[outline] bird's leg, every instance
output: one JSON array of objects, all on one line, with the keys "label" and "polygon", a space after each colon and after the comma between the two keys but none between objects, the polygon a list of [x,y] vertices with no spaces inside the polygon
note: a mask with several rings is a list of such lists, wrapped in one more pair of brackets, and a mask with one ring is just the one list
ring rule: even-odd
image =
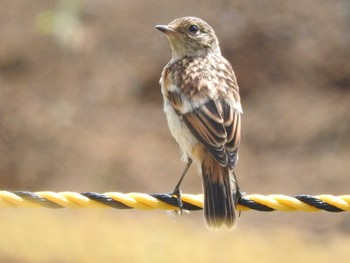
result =
[{"label": "bird's leg", "polygon": [[234,184],[235,184],[233,195],[234,204],[236,205],[241,197],[242,197],[242,191],[241,193],[240,188],[236,178],[236,175],[234,171],[232,171],[233,175]]},{"label": "bird's leg", "polygon": [[185,168],[174,190],[173,189],[172,195],[176,197],[177,199],[178,205],[179,211],[180,209],[180,214],[182,214],[183,208],[183,204],[181,198],[181,192],[180,187],[182,182],[190,167],[192,163],[192,159],[190,158],[189,157]]},{"label": "bird's leg", "polygon": [[[235,192],[233,194],[233,198],[235,206],[236,206],[239,201],[241,198],[245,193],[242,193],[240,189],[239,185],[237,181],[235,172],[233,171],[232,171],[234,178],[235,188]],[[239,213],[239,217],[241,214],[241,210]]]}]

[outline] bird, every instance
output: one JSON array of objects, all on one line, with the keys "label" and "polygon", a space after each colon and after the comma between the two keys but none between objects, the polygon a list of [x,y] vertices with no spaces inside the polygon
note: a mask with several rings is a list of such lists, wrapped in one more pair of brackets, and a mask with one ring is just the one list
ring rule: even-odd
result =
[{"label": "bird", "polygon": [[241,138],[241,120],[242,108],[240,100],[239,89],[235,74],[230,63],[221,54],[218,38],[211,26],[200,18],[189,16],[175,19],[167,25],[158,25],[154,27],[166,35],[173,56],[161,73],[160,83],[164,104],[164,110],[169,128],[172,135],[180,146],[186,166],[182,175],[172,194],[178,198],[182,210],[180,186],[193,161],[197,164],[199,173],[201,174],[204,197],[204,218],[209,229],[218,229],[224,227],[230,230],[235,228],[238,218],[236,206],[241,194],[234,170],[238,159],[238,150]]}]

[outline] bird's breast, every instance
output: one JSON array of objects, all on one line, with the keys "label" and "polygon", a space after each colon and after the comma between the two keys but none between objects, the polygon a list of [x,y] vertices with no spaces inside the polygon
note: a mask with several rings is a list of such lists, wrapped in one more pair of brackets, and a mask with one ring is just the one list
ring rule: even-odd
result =
[{"label": "bird's breast", "polygon": [[192,134],[184,122],[181,117],[174,109],[165,96],[164,98],[164,111],[166,114],[168,125],[172,135],[175,139],[179,145],[181,149],[187,156],[187,157],[191,157],[191,153],[193,148],[198,142],[197,140]]}]

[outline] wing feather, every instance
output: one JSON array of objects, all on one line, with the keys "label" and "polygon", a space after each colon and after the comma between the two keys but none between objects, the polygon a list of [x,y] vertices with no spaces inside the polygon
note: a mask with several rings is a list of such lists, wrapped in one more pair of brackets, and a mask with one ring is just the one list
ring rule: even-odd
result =
[{"label": "wing feather", "polygon": [[226,153],[225,145],[227,136],[222,115],[219,111],[217,104],[220,103],[220,100],[215,101],[211,100],[204,104],[200,107],[195,109],[191,112],[181,115],[186,124],[200,142],[203,143],[212,155],[221,165],[226,166],[228,162],[228,157]]},{"label": "wing feather", "polygon": [[191,110],[190,112],[182,112],[184,99],[190,100],[187,98],[182,98],[180,94],[176,92],[168,92],[167,97],[177,113],[200,143],[202,143],[217,161],[223,166],[228,166],[231,170],[235,167],[237,160],[238,147],[240,142],[240,112],[236,109],[232,108],[232,106],[221,97],[207,101],[200,106]]}]

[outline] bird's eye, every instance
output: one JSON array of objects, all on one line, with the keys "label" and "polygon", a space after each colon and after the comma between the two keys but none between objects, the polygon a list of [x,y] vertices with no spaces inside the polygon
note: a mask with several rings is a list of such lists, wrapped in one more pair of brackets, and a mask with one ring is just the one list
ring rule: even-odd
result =
[{"label": "bird's eye", "polygon": [[189,31],[189,32],[193,34],[197,33],[199,29],[198,28],[196,25],[191,25],[191,27],[190,25],[188,29]]}]

